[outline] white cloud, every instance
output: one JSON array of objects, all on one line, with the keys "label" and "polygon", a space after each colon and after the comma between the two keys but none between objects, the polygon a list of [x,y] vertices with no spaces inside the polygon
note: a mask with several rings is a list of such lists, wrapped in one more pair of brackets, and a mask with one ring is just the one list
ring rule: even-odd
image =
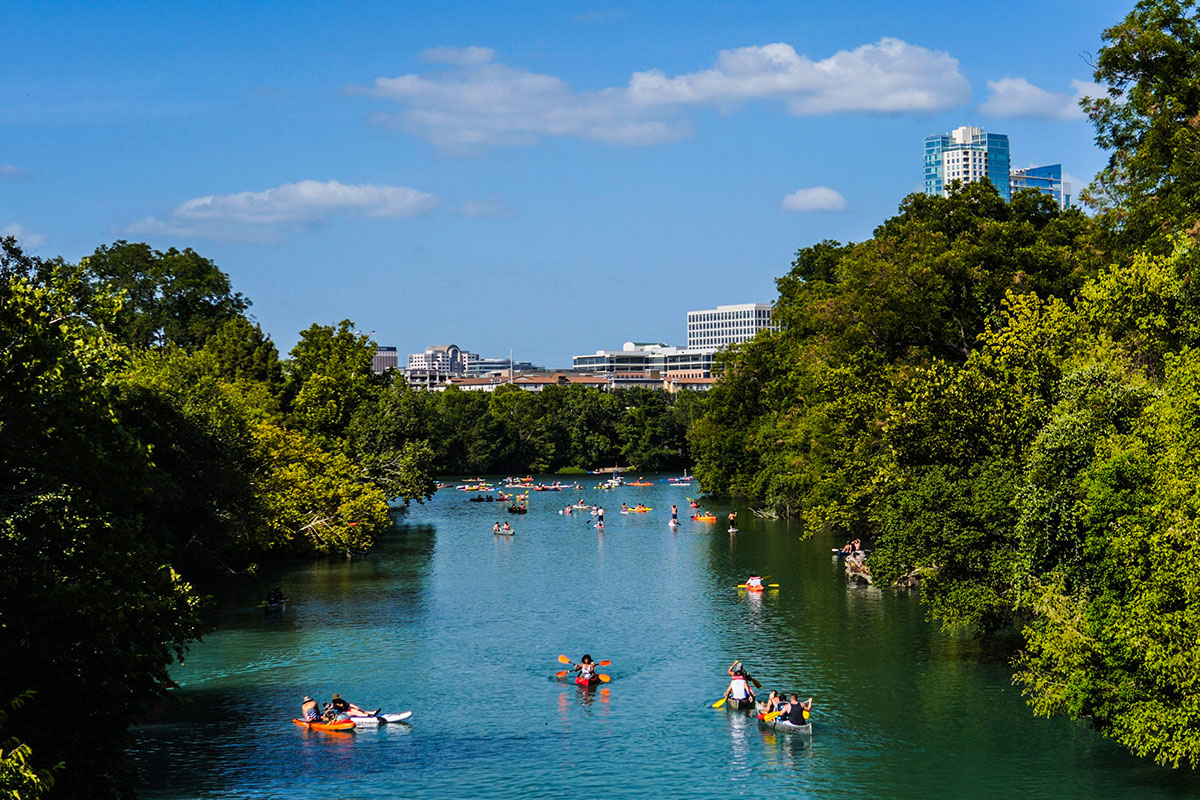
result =
[{"label": "white cloud", "polygon": [[204,196],[189,200],[177,207],[163,220],[148,216],[125,229],[125,233],[183,235],[250,241],[275,241],[287,234],[310,229],[325,220],[339,215],[398,219],[423,215],[433,210],[440,202],[435,196],[411,188],[372,184],[350,185],[331,180],[326,182],[306,180],[256,192]]},{"label": "white cloud", "polygon": [[829,187],[820,186],[800,189],[785,196],[781,202],[781,208],[788,211],[803,212],[836,211],[845,209],[846,202],[843,196],[835,190]]},{"label": "white cloud", "polygon": [[11,164],[0,164],[0,178],[12,180],[19,180],[27,178],[29,174],[24,170]]},{"label": "white cloud", "polygon": [[1055,120],[1079,120],[1086,117],[1079,105],[1079,101],[1086,96],[1098,97],[1107,96],[1106,90],[1097,84],[1079,80],[1071,80],[1072,92],[1050,92],[1034,85],[1024,78],[1005,78],[987,83],[991,95],[978,109],[984,113],[999,117],[1036,117]]},{"label": "white cloud", "polygon": [[721,51],[713,69],[668,78],[659,70],[635,73],[628,89],[633,98],[643,103],[723,105],[757,99],[781,99],[794,115],[814,115],[848,111],[867,112],[936,111],[956,107],[966,102],[971,94],[968,81],[958,70],[958,61],[944,52],[932,51],[892,38],[886,38],[816,62],[798,53],[788,44],[780,43]]},{"label": "white cloud", "polygon": [[43,246],[48,243],[48,238],[45,234],[34,233],[27,230],[20,223],[12,222],[0,228],[0,238],[11,236],[15,237],[22,246],[26,248],[35,248]]},{"label": "white cloud", "polygon": [[370,120],[422,138],[445,150],[471,150],[489,146],[532,144],[547,136],[572,137],[620,145],[651,145],[689,137],[693,126],[679,116],[689,107],[731,108],[748,101],[775,101],[796,116],[850,111],[882,113],[944,110],[962,105],[970,98],[970,86],[950,54],[914,46],[897,39],[887,38],[815,61],[797,53],[789,44],[773,44],[722,51],[712,69],[670,77],[658,69],[634,73],[626,86],[578,91],[561,78],[495,62],[493,51],[483,48],[426,50],[426,57],[454,67],[429,73],[377,78],[370,87],[350,87],[349,91],[389,100],[400,107],[397,112],[373,114]]}]

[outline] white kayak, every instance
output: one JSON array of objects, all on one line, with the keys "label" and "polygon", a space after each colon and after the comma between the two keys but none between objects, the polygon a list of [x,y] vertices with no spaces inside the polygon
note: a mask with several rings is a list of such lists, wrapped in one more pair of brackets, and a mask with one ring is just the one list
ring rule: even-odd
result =
[{"label": "white kayak", "polygon": [[355,723],[356,727],[371,727],[386,723],[395,723],[407,721],[412,715],[412,711],[397,713],[360,716],[350,716],[349,718]]}]

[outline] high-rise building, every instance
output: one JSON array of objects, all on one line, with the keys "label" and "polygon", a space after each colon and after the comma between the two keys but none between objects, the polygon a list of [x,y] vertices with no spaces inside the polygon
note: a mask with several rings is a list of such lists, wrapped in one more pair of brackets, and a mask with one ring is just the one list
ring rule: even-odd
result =
[{"label": "high-rise building", "polygon": [[730,345],[747,341],[763,329],[774,329],[771,319],[772,305],[755,303],[718,306],[716,309],[691,311],[687,312],[687,349],[704,349],[712,351]]},{"label": "high-rise building", "polygon": [[951,182],[957,180],[963,184],[988,179],[1003,199],[1010,200],[1010,165],[1009,142],[1007,135],[984,132],[980,127],[962,126],[947,134],[926,136],[924,148],[924,192],[931,195],[945,195]]},{"label": "high-rise building", "polygon": [[1061,164],[1054,164],[1045,166],[1020,169],[1011,169],[1010,174],[1010,193],[1015,193],[1024,189],[1036,189],[1042,193],[1053,197],[1061,209],[1071,208],[1071,184],[1063,180]]}]

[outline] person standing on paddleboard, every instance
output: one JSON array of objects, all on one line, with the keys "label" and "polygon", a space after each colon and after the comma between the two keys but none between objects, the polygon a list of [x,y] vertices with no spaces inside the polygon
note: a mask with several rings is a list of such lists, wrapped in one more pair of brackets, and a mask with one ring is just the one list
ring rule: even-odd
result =
[{"label": "person standing on paddleboard", "polygon": [[671,510],[671,523],[678,523],[678,510],[676,505],[672,503]]}]

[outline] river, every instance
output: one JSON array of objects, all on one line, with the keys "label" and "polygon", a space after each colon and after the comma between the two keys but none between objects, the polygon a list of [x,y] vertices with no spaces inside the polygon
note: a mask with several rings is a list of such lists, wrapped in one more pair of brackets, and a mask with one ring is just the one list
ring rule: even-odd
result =
[{"label": "river", "polygon": [[[370,555],[277,566],[254,582],[225,587],[217,596],[217,627],[171,675],[181,686],[149,723],[136,727],[133,754],[143,773],[145,798],[486,798],[594,796],[720,798],[761,795],[828,798],[985,797],[1121,798],[1200,797],[1200,780],[1188,770],[1170,770],[1133,757],[1080,722],[1033,717],[1011,680],[1008,650],[942,631],[926,620],[915,593],[849,584],[825,537],[801,542],[796,525],[757,519],[740,507],[739,534],[728,535],[723,516],[732,506],[714,501],[720,524],[692,522],[686,498],[697,489],[672,487],[656,474],[651,487],[533,493],[529,515],[509,515],[500,504],[467,502],[468,494],[448,489],[412,509]],[[746,715],[711,708],[729,683],[726,668],[737,658],[765,685],[814,697],[812,736],[765,733]],[[305,693],[326,701],[334,691],[371,709],[415,711],[411,722],[348,733],[309,732],[290,723]],[[561,653],[576,661],[584,652],[611,663],[606,691],[587,692],[553,679]],[[581,497],[606,508],[606,528],[598,533],[588,512],[556,513]],[[267,615],[255,605],[276,584],[289,597],[285,613]],[[779,589],[756,597],[735,588],[755,571]],[[622,516],[618,507],[641,501],[653,511]],[[514,524],[514,537],[492,536],[496,520]],[[682,526],[668,527],[671,502],[679,504]]]}]

